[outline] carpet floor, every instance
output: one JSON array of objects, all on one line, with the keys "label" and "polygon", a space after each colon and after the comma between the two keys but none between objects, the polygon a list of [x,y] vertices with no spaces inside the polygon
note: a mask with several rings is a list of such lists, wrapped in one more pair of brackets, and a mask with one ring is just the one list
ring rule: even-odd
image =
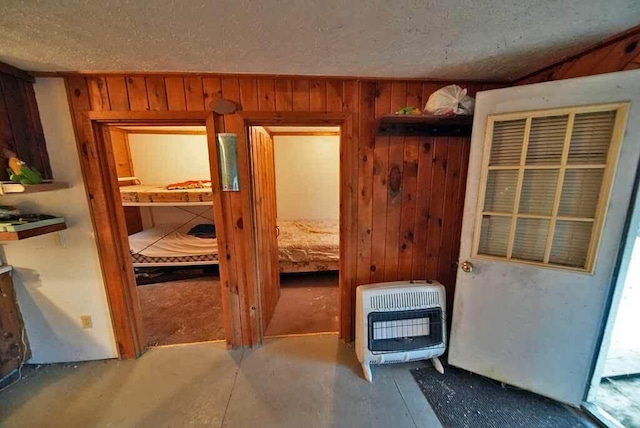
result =
[{"label": "carpet floor", "polygon": [[432,367],[416,368],[411,371],[420,388],[444,426],[450,428],[467,428],[476,427],[499,428],[582,428],[586,426],[574,413],[559,403],[530,392],[511,387],[502,388],[499,383],[454,367],[446,366],[444,375],[439,374]]},{"label": "carpet floor", "polygon": [[222,316],[220,281],[218,277],[206,277],[145,285],[137,287],[144,322],[147,346],[167,345],[199,342],[224,339],[224,330]]},{"label": "carpet floor", "polygon": [[281,294],[271,321],[266,332],[266,336],[275,336],[297,334],[336,332],[339,328],[338,316],[339,312],[338,272],[319,272],[304,274],[289,274],[281,275]]}]

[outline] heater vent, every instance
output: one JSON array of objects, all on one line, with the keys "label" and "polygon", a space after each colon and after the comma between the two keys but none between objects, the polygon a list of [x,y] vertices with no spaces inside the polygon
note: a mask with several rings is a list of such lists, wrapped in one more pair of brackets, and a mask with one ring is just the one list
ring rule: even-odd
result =
[{"label": "heater vent", "polygon": [[423,308],[428,307],[441,306],[440,303],[439,293],[436,291],[420,291],[416,292],[411,292],[393,293],[370,296],[370,307],[373,309],[405,309],[419,307]]}]

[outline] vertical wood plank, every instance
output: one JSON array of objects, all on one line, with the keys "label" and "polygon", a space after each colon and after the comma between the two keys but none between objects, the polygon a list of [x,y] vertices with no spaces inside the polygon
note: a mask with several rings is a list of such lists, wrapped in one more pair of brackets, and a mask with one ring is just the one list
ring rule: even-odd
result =
[{"label": "vertical wood plank", "polygon": [[221,191],[219,176],[219,165],[216,133],[225,131],[224,124],[221,120],[221,128],[215,123],[214,115],[210,114],[206,120],[208,146],[212,185],[214,220],[216,226],[219,257],[227,262],[220,264],[220,275],[223,299],[222,304],[225,326],[225,336],[228,344],[242,344],[242,320],[240,314],[240,304],[237,283],[237,268],[235,253],[235,247],[232,235],[231,212],[229,193]]},{"label": "vertical wood plank", "polygon": [[258,107],[260,111],[275,111],[276,109],[275,80],[271,79],[260,79],[257,81],[258,91]]},{"label": "vertical wood plank", "polygon": [[413,248],[415,228],[415,220],[418,166],[419,142],[419,137],[406,137],[404,147],[404,157],[403,162],[401,208],[398,265],[398,280],[407,280],[412,279]]},{"label": "vertical wood plank", "polygon": [[439,256],[444,210],[444,203],[446,180],[446,175],[448,152],[448,141],[447,137],[436,137],[435,142],[433,164],[430,205],[429,209],[427,253],[426,266],[426,279],[437,279]]},{"label": "vertical wood plank", "polygon": [[252,78],[239,78],[240,101],[243,111],[259,111],[258,90],[256,79]]},{"label": "vertical wood plank", "polygon": [[309,111],[310,107],[309,81],[301,79],[294,79],[293,82],[293,111],[300,112]]},{"label": "vertical wood plank", "polygon": [[416,207],[414,225],[414,242],[412,258],[412,277],[415,279],[426,279],[426,269],[427,251],[429,214],[431,194],[433,189],[432,182],[433,151],[435,143],[435,138],[431,137],[421,137],[419,141],[417,189],[416,200]]},{"label": "vertical wood plank", "polygon": [[[398,280],[405,280],[412,279],[413,252],[415,228],[415,215],[417,198],[418,160],[419,156],[420,142],[418,137],[406,137],[404,147],[403,169],[402,182],[402,195],[399,240],[398,271]],[[419,82],[411,82],[407,84],[406,95],[406,105],[416,107],[422,110],[422,84]]]},{"label": "vertical wood plank", "polygon": [[[30,109],[28,103],[26,90],[22,83],[22,80],[6,74],[0,74],[0,84],[4,96],[5,106],[10,125],[13,135],[14,151],[19,158],[28,164],[34,166],[40,171],[44,171],[40,150],[42,145],[38,143],[34,130],[31,126],[32,122]],[[83,94],[87,95],[86,83],[82,77],[84,83]],[[0,152],[1,157],[5,157]]]},{"label": "vertical wood plank", "polygon": [[326,83],[326,112],[342,111],[343,107],[343,82],[339,80],[328,80]]},{"label": "vertical wood plank", "polygon": [[[399,246],[402,206],[404,154],[405,137],[394,137],[390,137],[388,175],[387,218],[386,226],[385,253],[385,262],[384,277],[385,281],[390,281],[397,280],[398,276],[399,258]],[[406,82],[395,81],[391,83],[391,112],[393,113],[406,106],[407,96],[407,86]]]},{"label": "vertical wood plank", "polygon": [[106,78],[111,110],[116,111],[127,111],[130,109],[129,102],[129,96],[127,92],[127,88],[125,78],[120,76],[110,76]]},{"label": "vertical wood plank", "polygon": [[[259,329],[257,315],[257,299],[258,293],[256,279],[254,246],[253,221],[251,213],[251,199],[248,144],[245,132],[243,119],[237,114],[223,116],[226,132],[232,132],[237,135],[238,143],[238,170],[241,192],[230,192],[233,220],[234,239],[236,246],[237,261],[238,265],[244,267],[238,271],[238,287],[242,308],[241,312],[244,343],[252,346],[259,341],[258,333]],[[238,78],[222,78],[223,97],[240,104],[240,94]]]},{"label": "vertical wood plank", "polygon": [[372,82],[361,82],[359,138],[359,149],[358,154],[359,158],[358,171],[358,204],[357,211],[358,215],[357,248],[357,284],[365,284],[369,282],[371,270],[371,248],[372,204],[373,148],[375,144],[375,139],[372,128],[374,120],[375,109],[376,87]]},{"label": "vertical wood plank", "polygon": [[314,79],[309,81],[310,110],[310,111],[321,112],[326,111],[326,87],[325,80]]},{"label": "vertical wood plank", "polygon": [[631,62],[640,51],[640,33],[638,33],[622,40],[614,45],[612,50],[590,71],[591,75],[613,72],[623,70],[628,63]]},{"label": "vertical wood plank", "polygon": [[439,263],[437,278],[445,287],[448,295],[452,292],[455,280],[450,278],[453,261],[458,255],[453,253],[455,237],[454,233],[455,229],[456,211],[458,208],[457,199],[459,195],[460,176],[460,172],[463,150],[463,139],[456,137],[448,137],[448,143],[449,147],[446,171],[446,178],[443,221],[438,264]]},{"label": "vertical wood plank", "polygon": [[293,111],[293,85],[291,79],[281,79],[277,78],[275,82],[276,99],[275,102],[276,107],[276,111],[282,112],[289,111]]},{"label": "vertical wood plank", "polygon": [[217,77],[204,77],[203,80],[203,95],[205,102],[205,110],[212,110],[210,106],[212,101],[222,98],[221,80]]},{"label": "vertical wood plank", "polygon": [[200,111],[204,110],[204,97],[202,77],[190,76],[184,78],[184,82],[186,103],[186,107],[188,111]]},{"label": "vertical wood plank", "polygon": [[[373,151],[372,190],[371,261],[371,273],[370,282],[375,283],[385,281],[385,260],[387,221],[387,205],[389,178],[389,157],[390,137],[378,136],[374,138],[375,144]],[[378,117],[391,113],[391,82],[379,82],[376,87],[375,110],[375,116]]]},{"label": "vertical wood plank", "polygon": [[168,106],[169,111],[186,111],[186,103],[184,82],[182,77],[172,77],[165,77],[165,83]]},{"label": "vertical wood plank", "polygon": [[125,80],[126,80],[130,109],[133,111],[140,111],[149,110],[149,104],[147,96],[146,83],[144,77],[127,76]]},{"label": "vertical wood plank", "polygon": [[[0,153],[4,153],[5,149],[15,152],[15,144],[13,132],[10,122],[4,95],[1,83],[0,85]],[[4,181],[9,179],[6,169],[8,166],[8,159],[4,156],[0,156],[0,178]]]},{"label": "vertical wood plank", "polygon": [[444,86],[447,86],[440,83],[436,83],[430,82],[429,83],[425,83],[422,85],[423,89],[422,94],[423,105],[422,107],[424,108],[431,94],[439,89]]},{"label": "vertical wood plank", "polygon": [[640,54],[638,54],[635,58],[630,61],[623,69],[624,70],[631,70],[640,68]]},{"label": "vertical wood plank", "polygon": [[[462,139],[462,149],[460,167],[460,183],[458,187],[458,193],[456,197],[456,204],[454,230],[453,234],[454,238],[452,252],[452,262],[450,276],[453,290],[454,292],[457,278],[458,264],[460,257],[465,255],[460,255],[460,241],[464,208],[469,159],[470,149],[470,140],[469,136]],[[448,299],[448,313],[452,313],[453,303],[452,299]]]},{"label": "vertical wood plank", "polygon": [[352,113],[341,130],[341,200],[340,221],[340,269],[339,273],[340,291],[340,337],[349,343],[353,338],[353,327],[355,323],[355,315],[353,309],[357,279],[358,199],[358,148],[360,115],[359,111],[360,103],[360,83],[356,81],[345,81],[343,87],[343,111]]},{"label": "vertical wood plank", "polygon": [[111,109],[109,100],[109,96],[107,88],[107,84],[105,78],[101,76],[88,76],[87,81],[92,111],[108,111]]},{"label": "vertical wood plank", "polygon": [[34,163],[45,179],[52,179],[53,177],[43,129],[41,121],[33,84],[23,80],[21,81],[27,109],[27,119],[31,135],[31,141],[33,142],[37,156],[37,162]]},{"label": "vertical wood plank", "polygon": [[152,76],[147,76],[146,79],[147,96],[149,104],[149,109],[153,111],[164,111],[168,110],[168,104],[166,91],[164,78],[161,76],[154,75]]}]

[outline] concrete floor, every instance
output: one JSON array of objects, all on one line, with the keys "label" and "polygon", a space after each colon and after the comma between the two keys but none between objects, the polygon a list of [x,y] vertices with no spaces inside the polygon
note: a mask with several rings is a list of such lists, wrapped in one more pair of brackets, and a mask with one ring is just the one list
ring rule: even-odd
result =
[{"label": "concrete floor", "polygon": [[435,427],[441,426],[409,372],[417,364],[374,367],[374,382],[370,384],[364,380],[353,348],[340,342],[335,334],[267,339],[262,347],[252,349],[227,351],[222,343],[204,343],[152,349],[136,361],[111,360],[68,365],[44,366],[19,383],[0,394],[0,426],[7,428],[18,427],[173,427],[194,426],[235,427]]},{"label": "concrete floor", "polygon": [[602,379],[596,396],[595,403],[610,414],[616,420],[626,427],[640,427],[640,377],[620,377],[618,378]]}]

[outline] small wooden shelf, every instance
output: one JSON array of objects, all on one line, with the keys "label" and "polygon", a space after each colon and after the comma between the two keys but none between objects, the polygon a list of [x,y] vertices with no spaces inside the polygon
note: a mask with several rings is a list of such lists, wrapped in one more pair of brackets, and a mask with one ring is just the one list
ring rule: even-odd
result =
[{"label": "small wooden shelf", "polygon": [[376,135],[383,136],[470,136],[472,128],[473,116],[456,116],[452,117],[438,116],[412,115],[384,115],[376,121]]},{"label": "small wooden shelf", "polygon": [[12,232],[6,231],[0,231],[0,241],[10,241],[21,240],[50,233],[56,232],[67,229],[67,227],[65,223],[56,224],[50,225],[19,231]]},{"label": "small wooden shelf", "polygon": [[64,189],[69,188],[68,183],[49,181],[44,181],[43,183],[34,185],[23,185],[18,183],[2,181],[4,182],[1,182],[2,190],[1,194],[29,193],[34,193]]}]

